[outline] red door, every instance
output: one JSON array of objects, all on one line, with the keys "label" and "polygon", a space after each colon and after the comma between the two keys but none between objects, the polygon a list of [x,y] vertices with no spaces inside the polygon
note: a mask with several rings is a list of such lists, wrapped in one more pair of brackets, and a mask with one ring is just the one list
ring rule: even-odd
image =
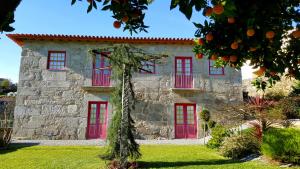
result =
[{"label": "red door", "polygon": [[193,88],[193,84],[192,65],[192,57],[176,57],[175,60],[175,88]]},{"label": "red door", "polygon": [[95,59],[94,57],[93,70],[93,77],[92,83],[93,81],[93,86],[110,86],[110,81],[111,71],[108,59],[102,55],[96,55]]},{"label": "red door", "polygon": [[194,104],[175,104],[175,138],[196,138],[197,136],[197,130],[196,111],[196,105]]},{"label": "red door", "polygon": [[104,139],[106,138],[106,134],[107,116],[107,102],[89,102],[88,109],[88,119],[87,134],[87,138],[90,139],[95,139],[99,138]]}]

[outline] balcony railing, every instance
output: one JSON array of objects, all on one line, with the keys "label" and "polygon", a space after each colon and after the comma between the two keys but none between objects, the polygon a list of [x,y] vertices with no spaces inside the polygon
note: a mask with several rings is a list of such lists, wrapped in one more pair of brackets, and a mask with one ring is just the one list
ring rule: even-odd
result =
[{"label": "balcony railing", "polygon": [[[169,88],[173,90],[179,90],[181,91],[186,89],[191,90],[201,90],[205,87],[205,82],[202,74],[193,72],[192,74],[186,75],[188,74],[169,73],[147,74],[143,74],[137,73],[137,75],[133,77],[133,80],[148,83],[150,79],[150,81],[155,81],[160,79],[161,78],[167,78],[165,79],[171,83],[166,83],[165,87]],[[111,70],[109,69],[105,70],[103,69],[99,70],[95,69],[93,71],[92,86],[88,87],[90,88],[92,87],[94,91],[96,87],[100,87],[105,88],[110,87],[114,87],[114,82],[111,78]],[[100,89],[103,90],[105,89]]]},{"label": "balcony railing", "polygon": [[95,69],[93,70],[92,85],[95,86],[110,86],[111,84],[111,70],[109,69],[104,69],[98,70],[100,69]]},{"label": "balcony railing", "polygon": [[174,88],[194,88],[194,79],[193,74],[174,74],[174,81],[173,79],[174,84]]}]

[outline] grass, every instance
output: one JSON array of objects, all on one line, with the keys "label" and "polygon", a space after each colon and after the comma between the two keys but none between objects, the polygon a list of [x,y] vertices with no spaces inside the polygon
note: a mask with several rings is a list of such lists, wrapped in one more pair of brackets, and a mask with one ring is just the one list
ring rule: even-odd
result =
[{"label": "grass", "polygon": [[[8,150],[0,150],[0,159],[1,163],[0,168],[6,169],[10,168],[19,169],[17,168],[36,169],[41,169],[45,168],[54,169],[98,169],[105,168],[105,162],[97,157],[106,150],[102,147],[92,146],[26,146],[28,147],[12,145]],[[277,166],[271,165],[260,162],[248,162],[242,163],[237,161],[233,161],[222,157],[215,151],[202,146],[195,146],[159,145],[149,145],[145,146],[142,146],[141,149],[143,156],[139,161],[141,168],[158,168],[162,169],[169,168],[199,169],[203,168],[208,169],[212,168],[225,169],[269,169],[280,168]]]},{"label": "grass", "polygon": [[281,129],[277,128],[273,128],[269,130],[264,134],[264,135],[262,147],[262,153],[267,156],[271,158],[283,161],[283,162],[294,163],[300,164],[300,129],[292,128],[287,128]]}]

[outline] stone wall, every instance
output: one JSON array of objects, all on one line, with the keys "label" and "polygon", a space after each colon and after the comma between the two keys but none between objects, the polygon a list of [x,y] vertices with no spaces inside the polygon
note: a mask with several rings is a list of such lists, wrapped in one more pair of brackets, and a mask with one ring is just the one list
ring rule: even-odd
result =
[{"label": "stone wall", "polygon": [[[88,101],[109,101],[110,96],[108,92],[94,92],[83,90],[82,86],[92,86],[92,58],[88,54],[88,50],[92,48],[102,47],[106,44],[75,42],[26,41],[22,51],[22,55],[17,99],[16,101],[14,131],[14,136],[19,137],[26,137],[34,139],[48,139],[47,135],[51,134],[56,139],[85,139],[88,109]],[[136,106],[136,110],[133,114],[138,131],[138,137],[143,139],[162,138],[170,139],[174,137],[174,103],[197,103],[197,113],[204,107],[214,112],[220,112],[222,109],[222,104],[228,104],[242,101],[241,72],[230,68],[226,68],[224,76],[208,76],[208,61],[204,59],[198,61],[193,58],[194,80],[195,88],[200,89],[192,92],[180,92],[172,90],[174,81],[172,74],[173,73],[175,56],[193,56],[192,46],[180,45],[138,45],[136,46],[154,53],[158,52],[162,52],[171,56],[162,63],[156,65],[157,74],[136,74],[134,77],[134,85],[138,102]],[[50,71],[46,69],[47,65],[47,56],[49,50],[56,51],[66,51],[66,70],[62,71]],[[108,122],[112,118],[113,106],[109,104],[108,113]],[[197,124],[201,124],[200,119]]]}]

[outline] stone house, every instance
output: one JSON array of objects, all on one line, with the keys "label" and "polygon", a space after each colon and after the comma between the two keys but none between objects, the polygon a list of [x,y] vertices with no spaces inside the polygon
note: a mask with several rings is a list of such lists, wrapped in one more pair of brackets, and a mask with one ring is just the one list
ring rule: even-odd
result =
[{"label": "stone house", "polygon": [[222,105],[242,101],[242,85],[241,72],[230,67],[216,68],[213,61],[205,59],[195,59],[193,49],[193,39],[167,38],[151,38],[84,36],[60,35],[16,34],[8,34],[7,36],[22,47],[21,62],[14,120],[14,137],[27,137],[35,139],[47,139],[49,135],[54,139],[93,139],[97,138],[106,139],[107,129],[113,114],[113,107],[110,103],[110,94],[114,89],[114,83],[110,78],[111,70],[106,68],[109,63],[106,58],[100,55],[93,57],[88,53],[88,49],[94,49],[115,43],[128,43],[153,53],[165,53],[169,56],[163,63],[156,63],[150,62],[144,63],[144,68],[152,72],[136,72],[133,79],[135,91],[138,101],[133,116],[136,122],[137,132],[137,137],[141,139],[154,139],[195,138],[201,137],[201,121],[198,114],[204,108],[211,110],[214,116],[222,110]]}]

